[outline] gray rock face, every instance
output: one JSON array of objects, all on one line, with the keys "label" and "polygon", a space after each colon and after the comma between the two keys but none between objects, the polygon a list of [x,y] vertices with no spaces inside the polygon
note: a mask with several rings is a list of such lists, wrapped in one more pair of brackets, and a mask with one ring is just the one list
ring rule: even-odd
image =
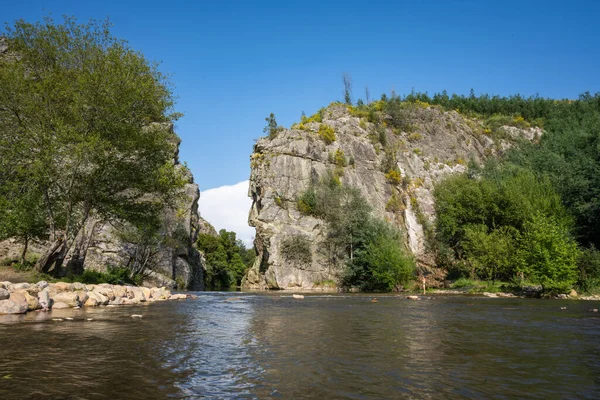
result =
[{"label": "gray rock face", "polygon": [[8,49],[8,46],[7,41],[5,37],[0,37],[0,54],[6,53]]},{"label": "gray rock face", "polygon": [[[297,198],[314,181],[327,176],[336,168],[335,153],[342,152],[350,164],[343,167],[342,184],[358,188],[373,208],[375,215],[394,224],[404,233],[405,245],[415,256],[422,268],[433,268],[433,257],[426,249],[424,224],[434,222],[433,184],[450,174],[466,171],[466,161],[482,162],[486,157],[494,155],[511,145],[507,140],[494,141],[484,133],[482,125],[455,112],[446,112],[436,107],[417,106],[411,117],[412,132],[407,132],[385,128],[386,147],[382,146],[374,125],[351,114],[345,105],[333,105],[324,110],[322,123],[334,128],[336,140],[329,144],[320,139],[318,133],[320,123],[313,122],[304,124],[304,129],[284,129],[274,138],[261,138],[255,145],[251,160],[251,172],[249,194],[253,201],[248,223],[256,228],[255,245],[258,257],[242,282],[243,287],[253,289],[324,289],[326,282],[337,282],[341,267],[331,265],[319,250],[325,245],[327,233],[324,221],[298,212]],[[295,265],[286,261],[281,252],[282,240],[295,235],[303,236],[310,243],[311,261],[302,265]],[[401,183],[385,176],[390,154],[395,155],[392,160],[401,172]],[[510,136],[538,138],[542,131],[530,129],[523,132],[511,130]]]},{"label": "gray rock face", "polygon": [[9,298],[10,297],[10,293],[7,289],[1,288],[0,289],[0,300],[5,300]]}]

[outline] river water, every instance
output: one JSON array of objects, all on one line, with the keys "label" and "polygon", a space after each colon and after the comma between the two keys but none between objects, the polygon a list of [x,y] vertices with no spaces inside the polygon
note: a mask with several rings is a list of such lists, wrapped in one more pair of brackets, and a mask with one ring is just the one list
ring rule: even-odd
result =
[{"label": "river water", "polygon": [[[83,399],[246,398],[318,399],[487,398],[600,399],[600,314],[587,310],[600,307],[598,302],[439,296],[412,302],[400,296],[382,296],[350,295],[307,295],[302,301],[280,293],[204,293],[196,300],[163,302],[142,306],[69,310],[0,317],[0,399]],[[73,317],[72,321],[52,321],[60,317]],[[131,318],[131,314],[142,314],[143,318]]]}]

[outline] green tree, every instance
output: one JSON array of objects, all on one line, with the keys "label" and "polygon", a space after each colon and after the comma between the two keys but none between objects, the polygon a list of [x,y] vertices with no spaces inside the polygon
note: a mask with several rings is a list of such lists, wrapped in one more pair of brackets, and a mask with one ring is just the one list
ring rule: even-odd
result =
[{"label": "green tree", "polygon": [[349,74],[347,73],[342,74],[342,79],[344,87],[344,98],[345,104],[350,105],[352,105],[352,80]]},{"label": "green tree", "polygon": [[[175,195],[184,182],[182,174],[175,169],[172,162],[178,139],[170,130],[168,124],[180,115],[172,112],[174,101],[169,82],[153,63],[110,34],[109,24],[92,21],[87,24],[78,24],[74,18],[67,17],[63,24],[56,24],[49,18],[34,24],[20,20],[5,29],[11,55],[0,60],[0,156],[2,165],[0,179],[9,189],[11,199],[20,195],[10,188],[27,186],[40,193],[44,207],[31,211],[41,213],[46,222],[50,244],[36,265],[39,271],[59,273],[66,254],[76,245],[77,236],[91,215],[136,224],[157,220],[159,212]],[[8,225],[3,212],[0,226]]]},{"label": "green tree", "polygon": [[241,284],[241,281],[246,271],[253,263],[256,256],[253,248],[248,251],[242,241],[236,239],[236,233],[222,229],[216,236],[208,234],[200,234],[196,242],[196,247],[204,254],[206,263],[205,287],[215,289],[226,289],[232,286]]},{"label": "green tree", "polygon": [[518,245],[515,257],[517,268],[527,278],[534,282],[542,284],[545,290],[557,289],[562,292],[571,287],[577,281],[577,262],[579,255],[579,250],[576,243],[567,231],[552,219],[537,213],[531,221],[527,223],[524,230],[518,238]]},{"label": "green tree", "polygon": [[265,120],[267,124],[263,130],[264,133],[267,133],[270,138],[275,138],[277,135],[280,129],[277,123],[274,113],[270,113],[269,117],[265,118]]}]

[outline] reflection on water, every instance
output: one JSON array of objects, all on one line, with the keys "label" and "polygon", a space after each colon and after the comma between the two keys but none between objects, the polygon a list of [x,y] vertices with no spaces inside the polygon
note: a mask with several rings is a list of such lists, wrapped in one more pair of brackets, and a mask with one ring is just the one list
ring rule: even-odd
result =
[{"label": "reflection on water", "polygon": [[[68,310],[0,317],[0,399],[40,398],[84,399],[213,398],[343,398],[360,399],[383,398],[600,398],[600,317],[586,310],[599,307],[597,303],[583,302],[439,297],[421,301],[410,301],[396,296],[380,296],[375,304],[365,295],[333,296],[307,296],[303,301],[279,294],[235,294],[240,300],[227,300],[233,293],[200,293],[197,301],[155,303],[149,306]],[[72,317],[73,321],[51,321],[58,317]],[[131,318],[130,314],[144,314],[142,319]]]}]

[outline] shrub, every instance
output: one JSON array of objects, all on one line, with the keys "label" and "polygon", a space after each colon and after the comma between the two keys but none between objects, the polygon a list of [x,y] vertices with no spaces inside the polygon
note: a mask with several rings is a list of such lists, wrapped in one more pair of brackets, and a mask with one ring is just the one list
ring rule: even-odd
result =
[{"label": "shrub", "polygon": [[421,133],[412,133],[406,138],[410,141],[413,142],[418,141],[423,139],[423,135],[419,134]]},{"label": "shrub", "polygon": [[334,163],[339,167],[344,167],[348,165],[344,152],[339,149],[337,149],[334,155]]},{"label": "shrub", "polygon": [[391,196],[386,205],[386,211],[393,212],[395,212],[394,213],[403,211],[405,208],[404,204],[401,198],[397,195],[395,191],[394,191]]},{"label": "shrub", "polygon": [[333,143],[336,139],[335,133],[334,129],[330,126],[325,124],[321,124],[319,128],[318,133],[319,137],[327,144],[329,144]]},{"label": "shrub", "polygon": [[386,177],[387,181],[393,184],[400,184],[402,178],[400,172],[396,169],[392,170],[391,170],[385,174],[385,179]]},{"label": "shrub", "polygon": [[300,212],[307,215],[314,215],[316,211],[316,194],[314,186],[311,186],[304,191],[299,197],[297,201],[297,207]]},{"label": "shrub", "polygon": [[142,275],[132,275],[130,269],[123,267],[108,266],[106,272],[103,272],[91,270],[86,270],[80,275],[68,275],[65,280],[75,282],[80,282],[86,284],[98,284],[103,283],[123,285],[128,284],[137,285],[141,285],[143,279]]},{"label": "shrub", "polygon": [[586,292],[597,291],[600,287],[600,252],[593,245],[592,247],[582,250],[579,257],[578,262],[579,276],[577,286],[580,290]]},{"label": "shrub", "polygon": [[348,262],[341,280],[341,285],[346,288],[357,287],[365,291],[386,291],[397,290],[401,286],[408,284],[414,278],[415,268],[415,263],[413,258],[407,255],[401,244],[400,234],[389,225],[382,221],[370,220],[362,226],[362,233],[366,239],[363,245],[356,250],[355,257]]},{"label": "shrub", "polygon": [[297,263],[305,265],[312,263],[312,255],[310,245],[310,241],[305,236],[299,235],[294,235],[283,239],[281,246],[281,253],[287,262],[293,263]]}]

